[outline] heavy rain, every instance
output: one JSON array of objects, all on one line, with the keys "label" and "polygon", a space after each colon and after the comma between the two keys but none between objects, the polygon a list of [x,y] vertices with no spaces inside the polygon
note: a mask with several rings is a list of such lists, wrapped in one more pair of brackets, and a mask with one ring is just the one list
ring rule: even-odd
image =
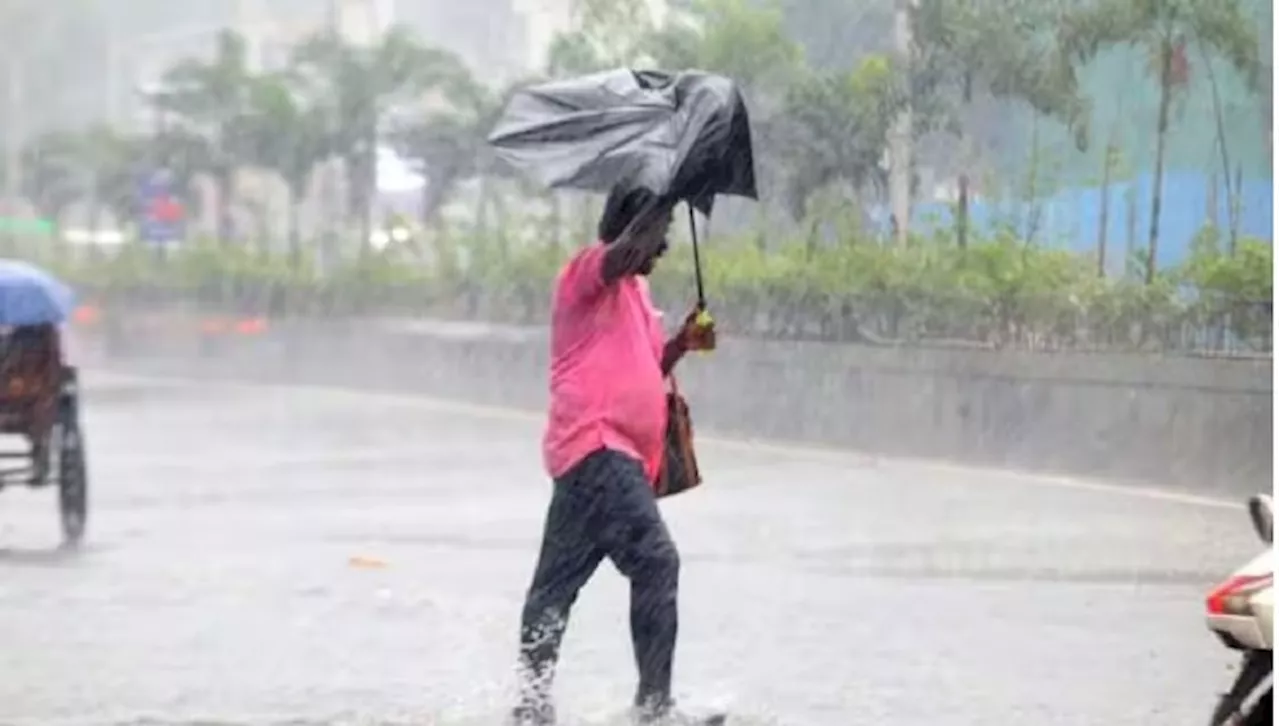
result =
[{"label": "heavy rain", "polygon": [[[651,723],[804,726],[888,724],[1095,726],[1207,723],[1243,661],[1207,623],[1208,594],[1263,550],[1245,503],[1272,485],[1272,3],[1255,0],[0,0],[0,726],[324,725],[541,726],[552,710],[521,711],[528,624],[572,602],[551,694],[562,726]],[[545,91],[561,113],[589,94],[622,116],[573,141],[520,127],[531,145],[581,156],[575,175],[504,148],[524,98]],[[669,362],[694,429],[646,459],[636,407],[606,405],[665,382]],[[605,191],[640,179],[675,204],[668,235],[638,211],[611,234]],[[600,428],[610,479],[559,466],[576,423]],[[661,146],[705,182],[703,197],[656,185],[643,154]],[[693,125],[715,117],[744,132],[711,146]],[[675,630],[677,570],[679,627],[668,695],[661,646]],[[662,116],[642,153],[631,129],[645,114]],[[615,565],[550,570],[541,557]],[[581,309],[568,302],[599,288],[609,302]],[[754,188],[726,181],[734,163]],[[1270,673],[1270,599],[1263,626]]]}]

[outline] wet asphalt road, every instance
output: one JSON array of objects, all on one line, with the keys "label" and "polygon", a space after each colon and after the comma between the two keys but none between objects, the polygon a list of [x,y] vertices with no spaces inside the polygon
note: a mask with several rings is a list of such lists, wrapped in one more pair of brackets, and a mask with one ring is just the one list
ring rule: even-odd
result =
[{"label": "wet asphalt road", "polygon": [[[84,405],[93,493],[89,541],[79,554],[59,553],[52,491],[0,493],[0,724],[179,723],[211,718],[237,724],[304,723],[500,724],[510,690],[517,617],[550,487],[540,473],[537,418],[468,411],[416,399],[338,391],[184,383],[88,373]],[[1204,589],[1256,550],[1242,509],[1085,487],[1010,474],[704,441],[705,488],[663,505],[684,558],[677,684],[683,699],[793,726],[887,724],[1112,726],[1199,723],[1234,661],[1204,630],[1200,616]],[[561,711],[574,716],[617,713],[633,688],[624,581],[606,564],[575,609],[558,686]]]}]

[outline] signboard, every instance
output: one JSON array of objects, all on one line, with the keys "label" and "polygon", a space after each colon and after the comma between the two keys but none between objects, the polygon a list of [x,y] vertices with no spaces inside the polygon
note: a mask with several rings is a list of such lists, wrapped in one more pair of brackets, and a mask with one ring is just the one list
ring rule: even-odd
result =
[{"label": "signboard", "polygon": [[144,242],[155,244],[172,244],[182,239],[184,235],[185,209],[174,193],[172,175],[167,169],[156,169],[144,173],[139,181],[137,198],[138,202],[138,223],[140,239]]}]

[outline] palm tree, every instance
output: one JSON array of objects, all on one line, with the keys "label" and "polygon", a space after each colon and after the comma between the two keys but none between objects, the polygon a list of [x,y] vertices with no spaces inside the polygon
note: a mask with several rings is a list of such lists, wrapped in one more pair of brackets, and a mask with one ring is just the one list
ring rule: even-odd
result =
[{"label": "palm tree", "polygon": [[1262,67],[1257,36],[1242,0],[1094,0],[1088,5],[1068,14],[1063,20],[1060,31],[1062,47],[1076,62],[1086,63],[1104,49],[1120,44],[1143,48],[1153,60],[1153,71],[1159,85],[1159,102],[1156,123],[1156,153],[1145,278],[1149,284],[1155,279],[1165,151],[1174,94],[1190,80],[1185,48],[1188,43],[1200,44],[1225,58],[1255,87]]},{"label": "palm tree", "polygon": [[442,209],[459,183],[474,175],[477,170],[477,161],[484,139],[474,119],[455,111],[441,111],[415,122],[400,126],[392,131],[391,141],[398,154],[413,163],[416,172],[424,178],[420,213],[422,226],[430,227],[437,223]]},{"label": "palm tree", "polygon": [[252,75],[248,67],[245,40],[233,31],[225,30],[218,33],[216,54],[211,62],[188,59],[177,64],[164,74],[161,90],[152,96],[152,102],[157,108],[178,116],[187,128],[203,136],[208,142],[208,171],[213,177],[217,192],[216,235],[220,241],[229,241],[231,220],[230,212],[235,172],[243,159],[243,141],[237,133],[237,125],[247,112]]},{"label": "palm tree", "polygon": [[553,77],[575,76],[618,66],[630,66],[647,53],[647,46],[655,29],[650,9],[645,0],[573,0],[571,9],[573,28],[555,35],[549,48],[546,72]]},{"label": "palm tree", "polygon": [[652,56],[663,66],[674,69],[697,68],[715,72],[731,77],[751,92],[772,92],[787,89],[804,69],[803,49],[791,36],[785,23],[785,16],[777,6],[744,0],[697,0],[681,13],[673,12],[664,25],[648,34],[637,47],[642,54]]},{"label": "palm tree", "polygon": [[254,79],[250,87],[249,111],[242,120],[240,128],[248,161],[276,172],[289,188],[288,237],[291,255],[295,263],[301,258],[299,207],[307,193],[312,174],[318,163],[328,156],[332,147],[332,138],[324,121],[310,105],[304,91],[298,87],[298,80],[290,73],[273,73]]},{"label": "palm tree", "polygon": [[1074,71],[1052,47],[1053,40],[1038,30],[1051,22],[1051,6],[1019,0],[920,0],[913,17],[915,64],[913,71],[913,93],[920,111],[934,102],[934,117],[958,132],[962,156],[959,179],[956,227],[958,245],[963,249],[967,244],[969,198],[972,157],[972,134],[964,117],[971,111],[977,91],[985,91],[992,97],[1025,101],[1040,115],[1057,118],[1075,129],[1077,146],[1083,149],[1087,141],[1087,104],[1080,95]]},{"label": "palm tree", "polygon": [[425,180],[420,219],[425,228],[438,223],[441,210],[448,202],[458,184],[476,176],[502,176],[508,170],[498,165],[486,142],[486,137],[500,116],[506,100],[520,84],[513,84],[499,93],[494,92],[467,75],[456,78],[445,95],[447,108],[437,110],[393,128],[390,138],[398,154],[414,163],[417,171]]},{"label": "palm tree", "polygon": [[810,197],[830,182],[846,182],[861,201],[867,192],[887,190],[887,177],[879,165],[890,124],[900,105],[893,88],[893,77],[883,56],[870,56],[851,72],[834,71],[817,73],[796,83],[786,94],[786,114],[768,127],[771,136],[780,141],[785,170],[786,205],[791,216],[798,221],[806,217]]},{"label": "palm tree", "polygon": [[20,181],[21,192],[31,203],[42,217],[49,220],[54,226],[55,231],[60,229],[61,219],[67,208],[84,197],[87,190],[80,140],[75,133],[63,131],[53,131],[41,134],[22,150],[22,167],[24,171]]},{"label": "palm tree", "polygon": [[316,89],[318,98],[325,98],[325,108],[318,109],[331,135],[334,153],[344,161],[349,177],[347,205],[359,220],[362,251],[369,245],[372,197],[375,185],[377,139],[382,126],[392,108],[420,101],[431,90],[448,90],[460,77],[460,61],[451,53],[421,45],[408,29],[394,26],[372,46],[359,46],[347,43],[338,34],[326,33],[312,37],[296,49],[294,60],[295,73],[310,87]]},{"label": "palm tree", "polygon": [[117,226],[125,226],[136,217],[137,203],[135,196],[141,145],[137,140],[124,136],[105,124],[96,124],[77,135],[76,152],[87,184],[85,192],[89,198],[89,228],[95,234],[100,230],[102,210],[111,210]]},{"label": "palm tree", "polygon": [[51,220],[57,228],[67,207],[76,202],[88,202],[90,231],[98,231],[100,214],[105,209],[111,211],[121,226],[137,217],[138,203],[136,192],[138,176],[143,169],[143,150],[164,147],[155,140],[125,136],[102,123],[74,131],[51,131],[40,135],[23,150],[22,192],[33,204],[41,215]]}]

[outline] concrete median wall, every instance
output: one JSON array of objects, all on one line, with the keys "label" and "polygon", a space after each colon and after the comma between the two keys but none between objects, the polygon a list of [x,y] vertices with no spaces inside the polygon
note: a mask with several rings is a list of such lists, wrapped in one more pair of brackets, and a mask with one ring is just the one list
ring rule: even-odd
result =
[{"label": "concrete median wall", "polygon": [[[831,445],[876,454],[933,458],[1141,482],[1216,495],[1239,496],[1272,487],[1272,361],[1091,354],[1051,354],[932,349],[891,349],[823,344],[725,340],[714,354],[689,356],[679,375],[700,431]],[[539,408],[545,404],[547,348],[544,330],[419,322],[363,320],[277,322],[255,335],[200,335],[196,324],[116,330],[108,341],[99,331],[82,336],[89,363],[137,371],[404,390],[486,404]]]}]

